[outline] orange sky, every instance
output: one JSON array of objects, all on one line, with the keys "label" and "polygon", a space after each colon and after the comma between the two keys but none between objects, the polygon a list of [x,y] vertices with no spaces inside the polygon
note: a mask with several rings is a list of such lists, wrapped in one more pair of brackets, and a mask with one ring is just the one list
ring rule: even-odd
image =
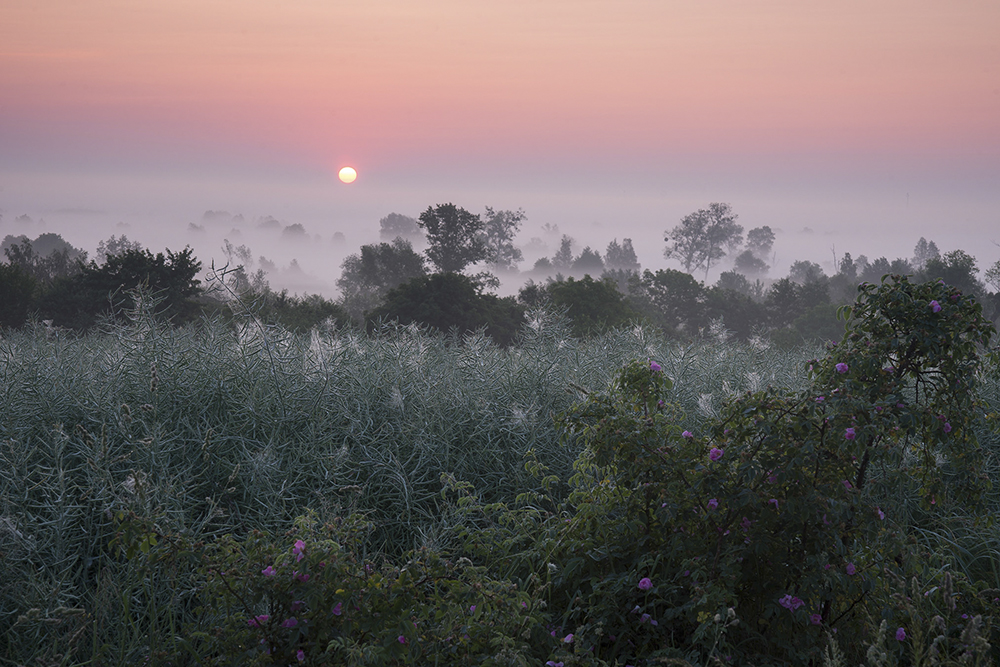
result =
[{"label": "orange sky", "polygon": [[155,161],[160,153],[234,155],[312,164],[349,160],[374,166],[421,159],[478,161],[515,158],[576,161],[582,156],[619,163],[655,161],[669,155],[798,155],[843,157],[937,155],[995,159],[1000,152],[1000,8],[997,0],[842,0],[838,2],[703,0],[402,0],[253,2],[248,0],[118,1],[12,0],[0,5],[0,134],[21,151],[59,158],[60,151],[95,152]]}]

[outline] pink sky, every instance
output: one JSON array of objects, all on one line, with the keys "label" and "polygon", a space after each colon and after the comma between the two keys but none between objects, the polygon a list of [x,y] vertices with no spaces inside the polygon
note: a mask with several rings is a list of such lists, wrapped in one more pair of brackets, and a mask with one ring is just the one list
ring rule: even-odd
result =
[{"label": "pink sky", "polygon": [[[116,211],[115,192],[134,189],[135,179],[170,181],[195,208],[266,207],[296,215],[295,195],[328,217],[353,209],[374,217],[446,199],[477,209],[489,203],[525,207],[531,220],[566,209],[577,191],[583,200],[604,187],[610,212],[615,195],[662,209],[637,218],[658,235],[692,208],[720,199],[761,220],[795,216],[799,226],[838,225],[827,204],[841,196],[894,200],[933,192],[933,214],[969,199],[967,232],[999,240],[1000,217],[988,213],[1000,204],[1000,7],[996,0],[844,0],[833,2],[718,0],[494,0],[236,1],[14,0],[0,6],[0,208],[7,214],[78,204]],[[323,178],[349,162],[361,173],[352,195]],[[755,198],[772,200],[772,208],[754,209]],[[928,216],[919,230],[934,228]]]}]

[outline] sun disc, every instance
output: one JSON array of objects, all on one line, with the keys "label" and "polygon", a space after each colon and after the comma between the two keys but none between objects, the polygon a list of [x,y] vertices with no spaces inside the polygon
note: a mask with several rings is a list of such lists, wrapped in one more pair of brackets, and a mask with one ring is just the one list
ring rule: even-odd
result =
[{"label": "sun disc", "polygon": [[357,173],[355,169],[351,167],[347,166],[340,169],[338,176],[340,180],[344,183],[348,184],[354,182],[357,177]]}]

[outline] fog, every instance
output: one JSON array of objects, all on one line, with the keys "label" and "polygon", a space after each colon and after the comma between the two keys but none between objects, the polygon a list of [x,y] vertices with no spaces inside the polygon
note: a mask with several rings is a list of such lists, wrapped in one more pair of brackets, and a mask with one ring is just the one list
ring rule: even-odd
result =
[{"label": "fog", "polygon": [[[469,172],[441,167],[387,170],[359,168],[359,180],[350,185],[339,184],[329,170],[196,169],[126,170],[0,171],[0,236],[54,232],[93,256],[99,241],[124,234],[155,252],[191,246],[206,270],[225,265],[224,242],[247,246],[256,258],[265,257],[271,287],[298,294],[317,293],[334,299],[342,260],[365,244],[379,242],[379,219],[393,212],[416,217],[429,206],[451,202],[479,214],[485,209],[523,209],[527,217],[515,242],[525,251],[520,270],[527,273],[539,257],[555,254],[562,234],[572,236],[576,255],[587,245],[602,254],[610,240],[631,238],[643,269],[681,268],[677,261],[663,259],[664,233],[689,213],[716,201],[730,202],[745,230],[768,224],[776,233],[769,278],[783,277],[796,259],[818,262],[828,274],[834,273],[834,258],[844,254],[909,258],[919,237],[934,241],[943,253],[960,248],[976,257],[981,272],[1000,258],[1000,190],[987,178],[951,173],[782,169],[703,165],[695,168],[615,170],[549,167]],[[531,276],[523,274],[505,278],[500,294],[512,294]],[[726,259],[707,276],[711,284],[726,267]]]}]

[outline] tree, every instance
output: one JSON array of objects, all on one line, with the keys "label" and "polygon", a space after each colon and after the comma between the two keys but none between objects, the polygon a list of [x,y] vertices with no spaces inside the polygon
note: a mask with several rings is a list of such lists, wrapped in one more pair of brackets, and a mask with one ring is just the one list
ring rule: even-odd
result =
[{"label": "tree", "polygon": [[616,327],[622,326],[639,317],[639,313],[632,308],[612,281],[595,280],[588,275],[579,281],[571,277],[563,281],[554,281],[545,288],[555,308],[564,308],[568,317],[572,320],[572,330],[575,336],[581,337],[603,332]]},{"label": "tree", "polygon": [[411,240],[420,239],[423,233],[417,220],[411,217],[396,213],[391,213],[380,220],[380,238],[386,241],[390,241],[398,237]]},{"label": "tree", "polygon": [[925,268],[926,277],[930,280],[942,280],[947,284],[958,288],[967,294],[979,296],[985,292],[984,286],[976,277],[978,270],[975,258],[960,249],[946,253],[941,257],[928,259]]},{"label": "tree", "polygon": [[135,305],[129,290],[144,286],[157,300],[157,313],[182,320],[191,318],[196,310],[190,299],[201,294],[200,283],[195,277],[201,268],[201,262],[195,259],[189,247],[181,251],[152,254],[149,250],[130,250],[109,257],[104,265],[98,266],[94,261],[82,266],[80,273],[72,277],[58,278],[41,298],[40,309],[44,315],[53,319],[57,325],[81,329],[91,327],[102,313],[116,318]]},{"label": "tree", "polygon": [[470,277],[453,273],[441,273],[415,278],[389,291],[383,304],[367,315],[369,330],[380,320],[396,320],[401,324],[420,323],[444,332],[455,330],[464,334],[484,328],[497,344],[508,345],[513,342],[524,319],[524,309],[511,297],[500,298],[492,294],[484,294],[480,286]]},{"label": "tree", "polygon": [[19,267],[43,286],[49,285],[57,278],[70,276],[78,273],[80,264],[86,260],[87,253],[74,247],[57,234],[51,233],[43,233],[32,242],[25,236],[16,237],[8,235],[3,242],[4,253],[11,264]]},{"label": "tree", "polygon": [[789,278],[800,285],[821,280],[825,275],[819,264],[805,260],[800,260],[793,263],[789,271]]},{"label": "tree", "polygon": [[579,256],[574,260],[571,268],[575,273],[599,275],[603,271],[605,266],[603,261],[599,254],[587,246],[583,250]]},{"label": "tree", "polygon": [[487,205],[486,209],[484,233],[486,238],[487,260],[493,265],[495,270],[509,272],[517,270],[517,263],[523,260],[523,252],[513,245],[513,240],[526,216],[523,210],[519,209],[515,211],[505,210],[496,211]]},{"label": "tree", "polygon": [[411,243],[398,236],[392,243],[383,243],[362,246],[359,254],[352,254],[345,258],[342,264],[343,273],[336,283],[342,294],[342,305],[355,320],[362,321],[365,312],[377,306],[389,291],[409,280],[426,274],[425,259],[413,250]]},{"label": "tree", "polygon": [[664,238],[665,242],[672,243],[663,251],[666,258],[679,258],[688,273],[695,269],[705,268],[706,279],[714,261],[720,259],[726,255],[724,248],[732,249],[742,242],[743,227],[736,223],[737,215],[733,213],[730,205],[723,203],[711,203],[708,209],[703,209],[685,216],[679,225],[670,230]]},{"label": "tree", "polygon": [[1000,293],[1000,259],[984,272],[984,282],[993,288],[994,292]]},{"label": "tree", "polygon": [[752,229],[747,234],[747,249],[756,257],[762,260],[766,259],[770,255],[775,239],[775,235],[769,226],[764,226]]},{"label": "tree", "polygon": [[[104,263],[107,259],[110,255],[117,255],[129,250],[136,250],[140,251],[144,248],[140,243],[129,240],[127,236],[123,234],[119,237],[112,235],[109,239],[100,241],[97,247],[97,259]],[[211,211],[205,213],[206,217],[211,212]],[[226,243],[229,243],[227,239]]]},{"label": "tree", "polygon": [[551,263],[552,267],[560,271],[567,271],[571,268],[573,261],[572,245],[573,239],[567,235],[563,235],[561,239],[560,248],[552,258]]},{"label": "tree", "polygon": [[911,264],[918,271],[923,269],[929,260],[940,258],[940,253],[936,244],[932,241],[928,242],[924,237],[921,237],[914,248],[914,254]]},{"label": "tree", "polygon": [[418,224],[425,230],[429,245],[426,253],[431,262],[443,273],[459,273],[468,265],[487,258],[487,249],[485,237],[483,233],[484,224],[480,216],[449,203],[434,208],[430,207],[420,215]]},{"label": "tree", "polygon": [[638,271],[640,266],[630,238],[624,238],[620,246],[616,239],[609,243],[606,249],[604,260],[605,265],[609,270]]},{"label": "tree", "polygon": [[18,265],[0,263],[0,328],[19,328],[25,323],[33,303],[36,286],[36,280]]},{"label": "tree", "polygon": [[705,314],[705,287],[689,274],[672,268],[653,272],[648,270],[644,271],[641,278],[631,287],[629,299],[633,306],[651,321],[655,322],[669,334],[683,333],[692,335],[708,324]]},{"label": "tree", "polygon": [[736,257],[734,265],[734,271],[745,276],[754,278],[764,276],[771,267],[757,256],[750,249],[745,250]]}]

